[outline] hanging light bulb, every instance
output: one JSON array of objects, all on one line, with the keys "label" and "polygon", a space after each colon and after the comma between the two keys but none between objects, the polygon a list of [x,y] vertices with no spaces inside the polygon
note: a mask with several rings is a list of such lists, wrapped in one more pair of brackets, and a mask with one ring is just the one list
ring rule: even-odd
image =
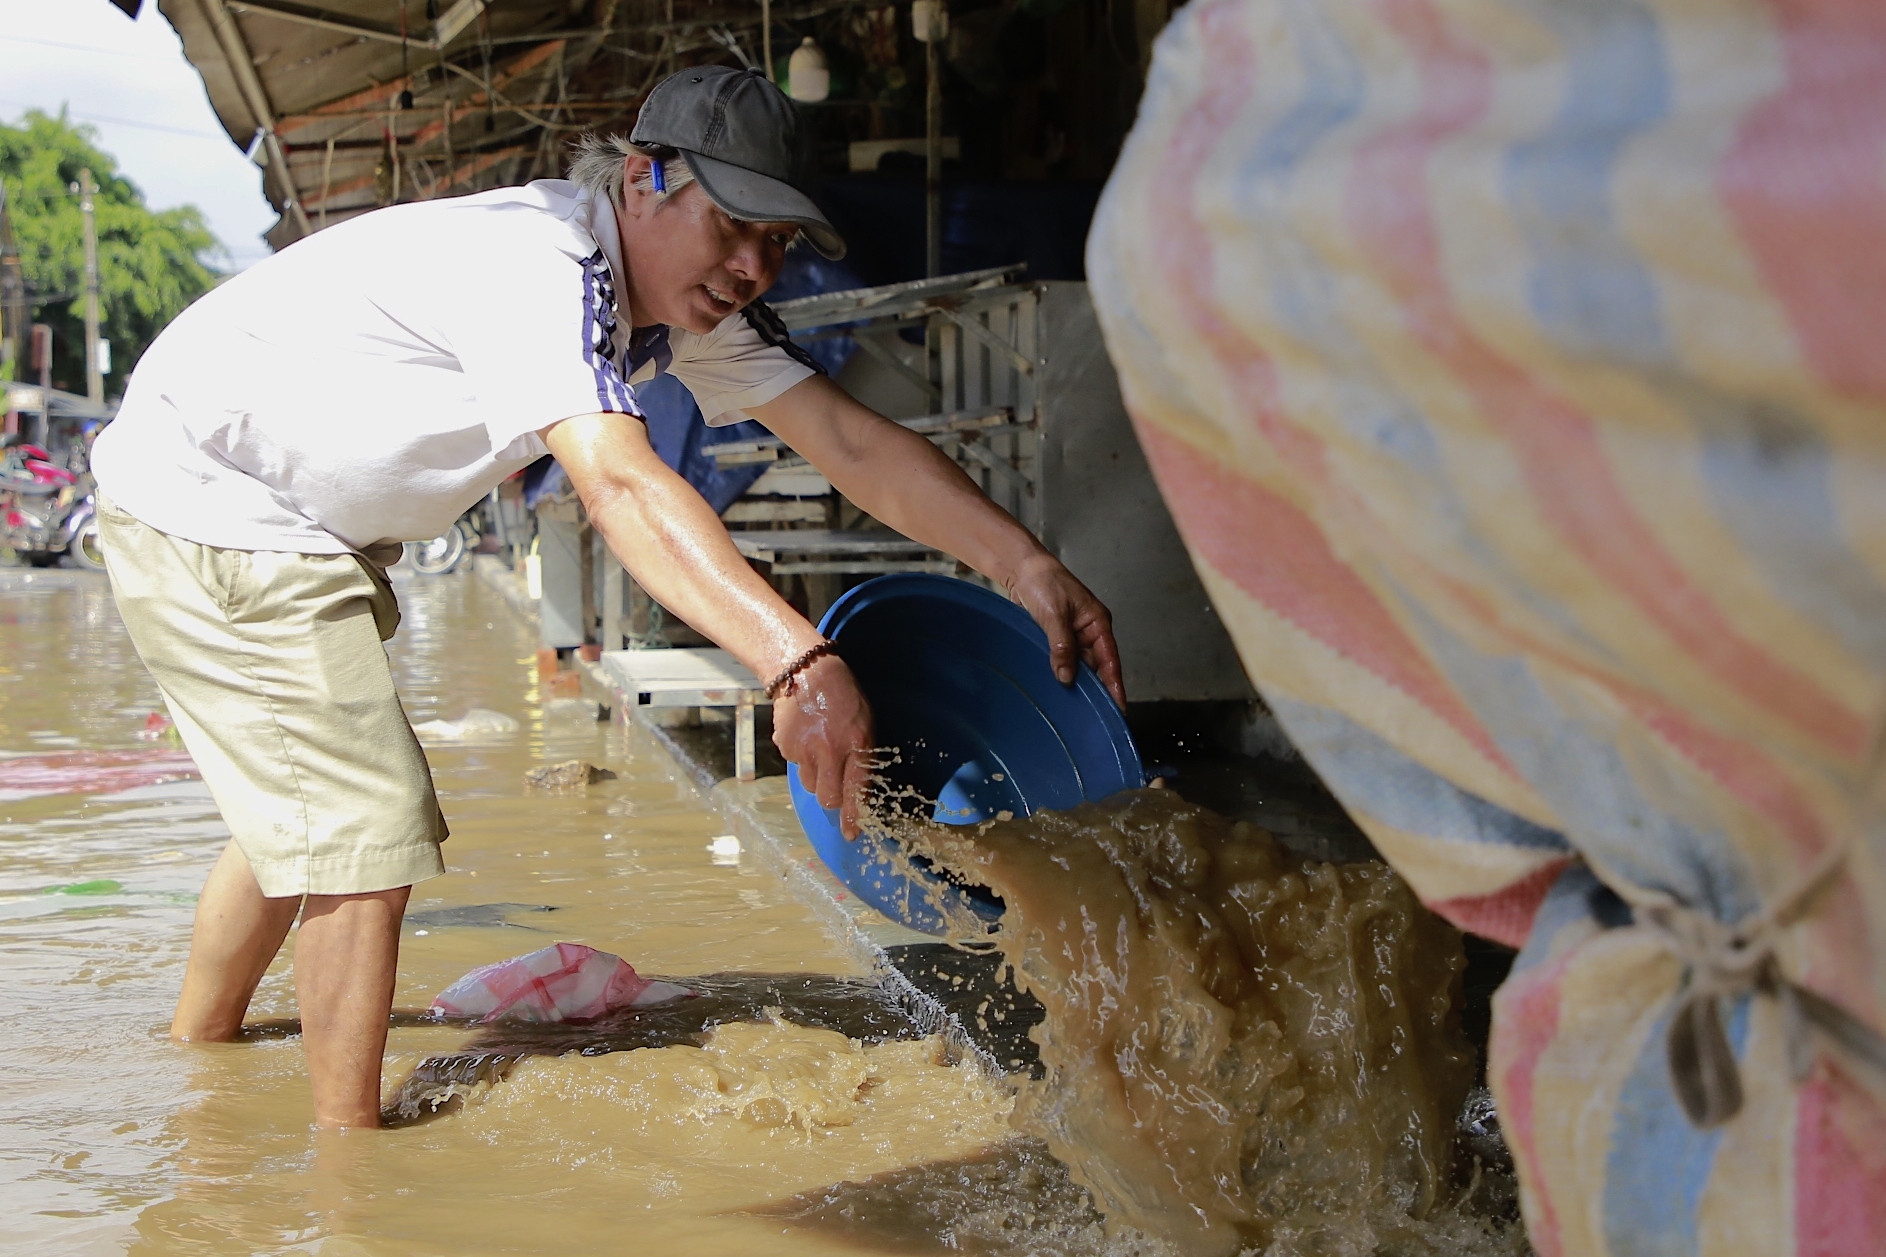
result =
[{"label": "hanging light bulb", "polygon": [[808,36],[791,54],[788,67],[788,93],[794,100],[809,103],[822,102],[830,95],[830,73],[826,58],[812,37]]},{"label": "hanging light bulb", "polygon": [[943,0],[914,0],[912,7],[912,25],[914,39],[926,43],[947,40],[949,29],[949,14]]}]

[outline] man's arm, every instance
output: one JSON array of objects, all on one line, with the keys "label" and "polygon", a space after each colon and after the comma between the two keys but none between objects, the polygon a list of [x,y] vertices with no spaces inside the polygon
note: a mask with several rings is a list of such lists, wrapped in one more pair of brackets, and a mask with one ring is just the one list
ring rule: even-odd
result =
[{"label": "man's arm", "polygon": [[1117,650],[1107,608],[1013,517],[992,502],[956,463],[925,438],[890,421],[854,400],[826,377],[814,375],[749,413],[816,467],[847,498],[876,519],[908,537],[956,557],[1004,588],[1037,619],[1049,638],[1052,664],[1063,683],[1072,683],[1076,656],[1086,658],[1120,706],[1126,704]]},{"label": "man's arm", "polygon": [[[788,605],[737,551],[723,524],[700,495],[655,455],[642,422],[620,414],[595,414],[564,420],[542,431],[544,442],[569,476],[593,524],[638,583],[662,605],[735,656],[765,683],[822,640],[816,629]],[[779,695],[774,704],[774,737],[784,757],[800,766],[803,781],[825,807],[841,807],[841,828],[848,837],[856,834],[858,796],[873,735],[870,711],[844,663],[826,655],[802,672],[795,692]]]}]

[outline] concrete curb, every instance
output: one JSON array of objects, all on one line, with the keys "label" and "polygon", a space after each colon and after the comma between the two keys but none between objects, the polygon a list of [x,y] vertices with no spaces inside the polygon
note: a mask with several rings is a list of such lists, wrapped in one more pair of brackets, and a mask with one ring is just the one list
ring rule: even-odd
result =
[{"label": "concrete curb", "polygon": [[[623,714],[624,721],[632,720],[658,742],[674,761],[677,768],[703,799],[710,801],[718,785],[724,780],[712,765],[692,754],[671,729],[657,723],[646,715],[646,709],[631,706],[620,692],[609,687],[603,678],[601,665],[584,662],[582,666],[587,676],[585,688],[595,687],[605,690],[604,704]],[[781,780],[776,777],[763,780]]]}]

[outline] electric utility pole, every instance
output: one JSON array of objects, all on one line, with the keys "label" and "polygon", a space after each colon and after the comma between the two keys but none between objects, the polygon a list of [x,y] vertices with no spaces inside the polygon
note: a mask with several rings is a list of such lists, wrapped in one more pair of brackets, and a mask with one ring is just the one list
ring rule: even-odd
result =
[{"label": "electric utility pole", "polygon": [[99,349],[99,281],[94,206],[94,196],[98,188],[88,168],[80,171],[80,205],[83,221],[85,302],[85,348],[87,391],[88,399],[96,405],[104,402],[104,388]]},{"label": "electric utility pole", "polygon": [[14,378],[24,380],[26,369],[26,315],[24,285],[19,254],[13,236],[4,186],[0,186],[0,363],[11,361],[14,365]]}]

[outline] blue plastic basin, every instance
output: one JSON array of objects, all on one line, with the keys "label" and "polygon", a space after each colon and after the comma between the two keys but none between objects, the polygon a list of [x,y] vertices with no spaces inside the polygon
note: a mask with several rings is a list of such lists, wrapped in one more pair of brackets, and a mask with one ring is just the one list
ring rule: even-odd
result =
[{"label": "blue plastic basin", "polygon": [[[1145,784],[1142,765],[1124,720],[1095,673],[1083,664],[1073,686],[1064,686],[1053,676],[1045,635],[1025,611],[983,587],[941,575],[903,574],[877,578],[851,590],[830,608],[819,626],[852,670],[874,712],[879,746],[898,748],[898,759],[878,775],[934,803],[934,819],[956,824],[976,823],[1004,811],[1023,816],[1040,809],[1063,809]],[[837,811],[822,808],[802,784],[796,765],[787,770],[795,811],[812,845],[830,869],[859,899],[916,930],[940,935],[945,921],[936,903],[967,905],[990,921],[1001,913],[1000,901],[983,888],[958,886],[922,868],[911,878],[885,859],[896,840],[869,832],[853,843],[841,837]]]}]

